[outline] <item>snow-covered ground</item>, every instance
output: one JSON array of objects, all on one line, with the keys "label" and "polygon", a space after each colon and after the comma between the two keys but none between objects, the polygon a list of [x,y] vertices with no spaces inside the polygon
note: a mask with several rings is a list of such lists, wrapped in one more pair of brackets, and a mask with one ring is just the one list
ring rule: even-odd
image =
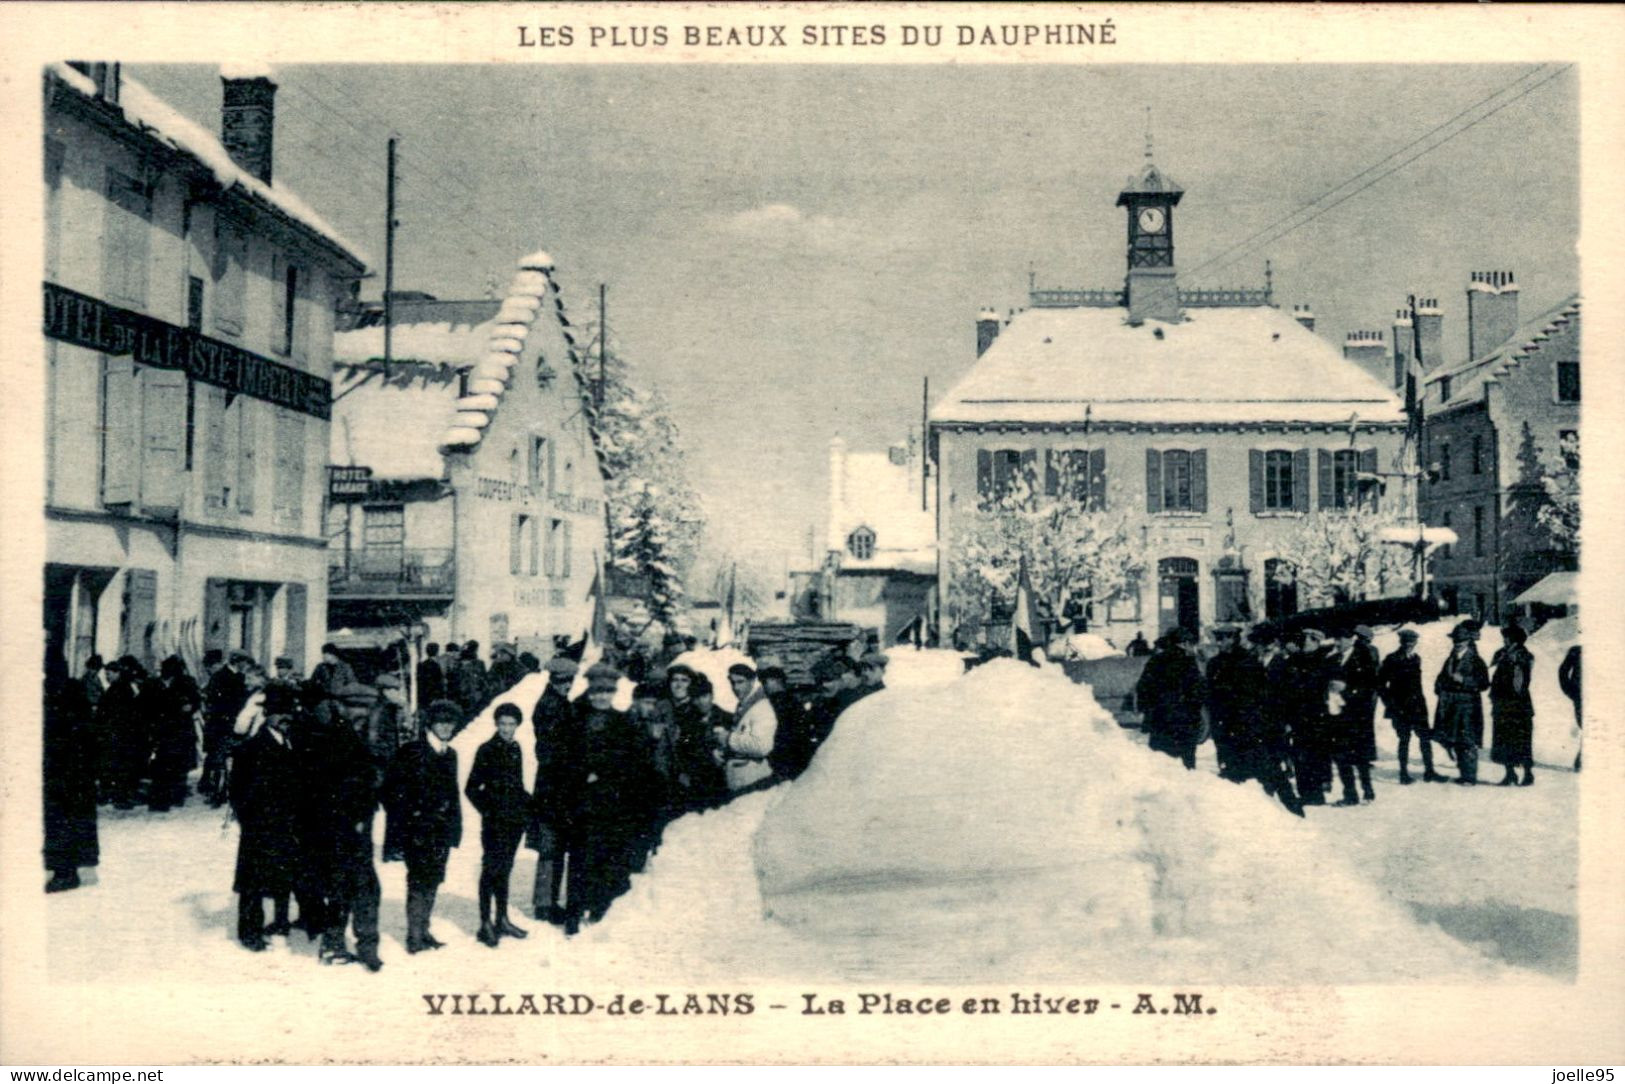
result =
[{"label": "snow-covered ground", "polygon": [[[1396,786],[1392,730],[1380,719],[1375,804],[1313,810],[1307,823],[1288,816],[1253,786],[1236,787],[1215,778],[1209,745],[1195,774],[1146,749],[1060,674],[997,661],[962,677],[955,653],[893,651],[888,690],[853,708],[802,780],[672,824],[656,856],[602,923],[573,940],[528,918],[534,854],[521,850],[512,897],[531,938],[491,950],[477,943],[478,815],[466,808],[464,845],[453,854],[432,927],[448,948],[412,957],[404,952],[404,867],[380,863],[384,972],[342,969],[361,1007],[383,992],[414,999],[425,989],[534,989],[540,973],[548,984],[684,976],[684,982],[890,978],[918,982],[1055,978],[1272,984],[1573,978],[1576,952],[1577,778],[1572,772],[1572,713],[1555,684],[1560,650],[1537,643],[1535,787]],[[155,974],[186,974],[189,982],[262,983],[332,995],[336,977],[301,934],[254,955],[236,946],[232,875],[237,829],[197,803],[168,814],[102,812],[102,863],[82,889],[46,899],[52,980],[143,985]],[[519,739],[532,773],[528,715],[544,683],[534,674],[505,696],[527,712]],[[487,713],[455,740],[463,772],[492,729]],[[1448,626],[1427,628],[1421,646],[1428,668],[1436,670]]]}]

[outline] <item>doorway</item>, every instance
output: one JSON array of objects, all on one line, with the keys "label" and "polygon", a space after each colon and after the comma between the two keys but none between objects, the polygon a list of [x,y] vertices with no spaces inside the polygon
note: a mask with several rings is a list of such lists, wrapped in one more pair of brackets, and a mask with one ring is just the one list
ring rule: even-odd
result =
[{"label": "doorway", "polygon": [[1159,561],[1159,634],[1165,634],[1175,629],[1181,629],[1196,637],[1200,631],[1198,564],[1193,558],[1167,558]]}]

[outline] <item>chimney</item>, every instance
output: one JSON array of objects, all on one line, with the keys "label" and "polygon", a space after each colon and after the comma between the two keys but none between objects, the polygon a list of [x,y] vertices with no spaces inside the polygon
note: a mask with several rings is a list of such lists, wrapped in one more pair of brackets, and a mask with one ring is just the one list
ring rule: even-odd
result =
[{"label": "chimney", "polygon": [[845,466],[846,446],[842,437],[836,436],[829,443],[829,462],[828,519],[826,542],[826,551],[837,551],[843,548],[845,540],[842,534],[842,523],[844,516]]},{"label": "chimney", "polygon": [[1348,332],[1343,351],[1345,359],[1355,363],[1380,381],[1387,383],[1388,352],[1383,331],[1358,330]]},{"label": "chimney", "polygon": [[1476,359],[1492,351],[1507,341],[1518,328],[1518,287],[1511,271],[1472,272],[1467,290],[1469,353],[1470,359]]},{"label": "chimney", "polygon": [[222,66],[221,73],[223,87],[222,142],[233,163],[268,185],[272,180],[275,84],[265,69],[230,68]]},{"label": "chimney", "polygon": [[1403,391],[1412,356],[1413,344],[1413,332],[1408,310],[1401,309],[1396,311],[1392,329],[1393,337],[1393,378],[1392,387],[1397,391]]},{"label": "chimney", "polygon": [[986,308],[978,314],[976,321],[976,346],[977,358],[983,355],[1000,333],[1000,321],[996,312],[990,308]]},{"label": "chimney", "polygon": [[121,67],[120,63],[77,61],[69,61],[68,66],[89,77],[94,85],[96,97],[111,103],[118,103],[120,99]]},{"label": "chimney", "polygon": [[1306,305],[1293,305],[1293,318],[1310,332],[1314,332],[1316,321],[1315,316],[1310,306]]},{"label": "chimney", "polygon": [[1420,359],[1425,372],[1431,372],[1441,367],[1445,361],[1442,350],[1442,313],[1437,299],[1426,298],[1417,300],[1417,318],[1416,337],[1419,342]]}]

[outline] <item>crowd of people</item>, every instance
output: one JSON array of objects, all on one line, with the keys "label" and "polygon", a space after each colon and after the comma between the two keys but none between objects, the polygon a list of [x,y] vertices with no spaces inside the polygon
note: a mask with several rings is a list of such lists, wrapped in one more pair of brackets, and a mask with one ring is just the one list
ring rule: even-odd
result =
[{"label": "crowd of people", "polygon": [[[1373,630],[1364,624],[1334,630],[1330,638],[1320,629],[1304,628],[1283,637],[1267,626],[1224,632],[1203,666],[1194,636],[1181,629],[1163,635],[1148,658],[1135,691],[1151,747],[1195,769],[1198,746],[1211,739],[1221,776],[1239,783],[1255,781],[1299,817],[1307,806],[1325,805],[1335,783],[1340,785],[1339,807],[1375,801],[1371,770],[1376,754],[1376,713],[1379,703],[1396,734],[1399,784],[1416,782],[1410,768],[1411,740],[1415,737],[1424,783],[1448,783],[1435,762],[1434,744],[1456,765],[1456,785],[1475,786],[1485,733],[1484,696],[1490,700],[1491,760],[1505,769],[1500,786],[1533,786],[1533,703],[1530,692],[1534,663],[1523,628],[1514,623],[1501,628],[1503,645],[1487,664],[1478,651],[1481,623],[1466,618],[1451,630],[1452,649],[1434,676],[1435,707],[1430,720],[1416,630],[1400,629],[1398,648],[1383,659],[1373,643]],[[1573,702],[1578,724],[1580,650],[1576,645],[1560,667],[1559,683]]]},{"label": "crowd of people", "polygon": [[[734,664],[727,673],[736,709],[718,709],[709,677],[686,665],[669,665],[657,682],[639,657],[627,668],[640,675],[629,712],[614,708],[624,669],[603,661],[586,670],[584,694],[571,699],[581,663],[563,652],[545,665],[500,644],[487,670],[472,643],[447,652],[428,650],[412,676],[421,708],[413,714],[399,676],[387,672],[367,686],[330,643],[307,680],[282,658],[270,676],[243,652],[207,654],[201,688],[178,657],[166,658],[155,680],[130,656],[104,667],[94,658],[79,679],[47,660],[45,774],[47,892],[78,887],[78,868],[97,864],[96,805],[131,809],[142,796],[154,811],[175,808],[188,800],[188,775],[201,765],[196,793],[215,806],[228,803],[240,829],[232,889],[238,895],[237,940],[253,952],[298,929],[320,943],[319,960],[379,970],[379,887],[372,827],[380,809],[386,818],[381,860],[406,864],[406,949],[412,953],[441,948],[429,925],[451,851],[463,844],[463,796],[480,817],[479,941],[489,946],[528,936],[509,911],[510,876],[521,844],[537,853],[530,913],[571,933],[601,918],[643,866],[669,820],[799,776],[849,705],[884,687],[884,654],[833,653],[813,666],[814,695],[804,700],[792,691],[783,667]],[[536,769],[527,788],[518,734],[524,711],[511,701],[499,703],[463,784],[452,739],[496,697],[543,668],[547,686],[531,711]]]}]

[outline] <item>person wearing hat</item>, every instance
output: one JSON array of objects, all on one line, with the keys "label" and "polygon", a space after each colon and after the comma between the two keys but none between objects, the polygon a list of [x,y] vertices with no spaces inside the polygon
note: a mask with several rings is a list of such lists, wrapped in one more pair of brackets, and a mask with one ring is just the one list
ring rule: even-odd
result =
[{"label": "person wearing hat", "polygon": [[160,663],[160,681],[150,687],[157,705],[153,712],[153,752],[148,802],[150,811],[162,812],[185,804],[187,793],[187,775],[197,763],[196,716],[202,704],[202,695],[180,656],[171,655]]},{"label": "person wearing hat", "polygon": [[[673,701],[673,717],[679,740],[674,751],[680,789],[689,811],[712,809],[725,803],[729,794],[724,771],[715,753],[718,749],[716,735],[731,728],[732,716],[714,704],[714,686],[706,674],[679,665],[668,675]],[[686,684],[685,700],[677,701],[678,690]]]},{"label": "person wearing hat", "polygon": [[414,674],[416,701],[420,708],[446,697],[446,678],[440,657],[440,644],[430,641],[424,648],[424,657],[415,665]]},{"label": "person wearing hat", "polygon": [[601,662],[588,669],[586,705],[575,714],[567,739],[554,762],[553,781],[556,818],[563,830],[566,855],[566,934],[575,934],[582,924],[600,920],[616,898],[629,888],[632,871],[641,866],[660,799],[660,782],[653,770],[648,739],[613,703],[621,676],[617,668]]},{"label": "person wearing hat", "polygon": [[1436,704],[1433,731],[1434,739],[1454,752],[1459,770],[1458,785],[1474,785],[1477,781],[1478,751],[1482,743],[1484,723],[1482,693],[1490,685],[1488,668],[1476,648],[1478,625],[1469,619],[1458,624],[1451,632],[1453,646],[1435,681]]},{"label": "person wearing hat", "polygon": [[1283,719],[1288,729],[1299,798],[1305,806],[1325,805],[1325,795],[1333,780],[1330,736],[1326,722],[1326,698],[1329,684],[1335,677],[1335,667],[1324,648],[1324,633],[1314,627],[1303,627],[1291,639],[1292,647],[1286,656],[1280,674],[1281,686],[1275,691],[1282,704]]},{"label": "person wearing hat", "polygon": [[843,682],[843,669],[836,659],[825,657],[813,665],[811,675],[818,688],[806,707],[802,731],[806,745],[798,752],[789,777],[793,779],[804,773],[821,747],[833,732],[836,722],[846,705]]},{"label": "person wearing hat", "polygon": [[513,862],[531,814],[531,795],[524,787],[522,753],[515,737],[523,716],[518,705],[507,702],[498,705],[492,714],[496,733],[478,748],[463,792],[481,816],[481,870],[479,882],[480,927],[477,937],[480,942],[495,949],[501,936],[524,939],[528,932],[514,924],[508,914],[508,894]]},{"label": "person wearing hat", "polygon": [[1355,777],[1359,779],[1360,793],[1368,803],[1375,799],[1370,770],[1376,756],[1374,719],[1378,663],[1361,643],[1353,629],[1346,628],[1338,631],[1334,647],[1329,655],[1332,678],[1343,683],[1343,709],[1339,716],[1326,716],[1328,746],[1342,786],[1344,804],[1356,804]]},{"label": "person wearing hat", "polygon": [[1283,766],[1290,756],[1285,729],[1278,714],[1272,710],[1268,670],[1276,657],[1276,637],[1272,631],[1258,626],[1246,639],[1251,647],[1220,665],[1218,656],[1214,661],[1218,674],[1209,666],[1210,685],[1223,685],[1222,690],[1210,697],[1210,703],[1218,702],[1224,723],[1221,731],[1217,715],[1214,721],[1215,741],[1223,732],[1226,750],[1220,776],[1236,783],[1257,780],[1265,791],[1295,815],[1303,816],[1303,807]]},{"label": "person wearing hat", "polygon": [[1206,664],[1208,695],[1207,705],[1211,732],[1220,774],[1229,778],[1225,771],[1231,759],[1233,732],[1244,725],[1238,716],[1243,709],[1250,709],[1258,694],[1250,685],[1255,681],[1261,686],[1263,682],[1262,666],[1253,672],[1254,655],[1243,645],[1239,628],[1215,629],[1215,638],[1222,646]]},{"label": "person wearing hat", "polygon": [[226,801],[226,765],[229,754],[229,742],[237,717],[249,696],[242,672],[248,657],[235,650],[210,677],[204,691],[204,769],[198,788],[199,793],[207,797],[211,806],[218,807]]},{"label": "person wearing hat", "polygon": [[769,756],[769,763],[778,778],[788,780],[796,778],[805,768],[811,757],[812,746],[806,720],[806,711],[800,699],[788,688],[788,675],[782,666],[770,665],[762,668],[758,676],[764,693],[772,707],[777,721],[773,749]]},{"label": "person wearing hat", "polygon": [[[1502,628],[1503,647],[1496,652],[1491,661],[1492,671],[1489,689],[1493,726],[1491,759],[1506,770],[1500,786],[1533,786],[1532,735],[1534,711],[1530,690],[1534,661],[1533,655],[1525,645],[1527,635],[1519,624],[1509,623]],[[1521,782],[1517,779],[1515,770],[1520,767],[1524,770]]]},{"label": "person wearing hat", "polygon": [[149,718],[155,699],[148,692],[146,670],[134,656],[126,654],[110,665],[115,678],[99,702],[96,711],[97,731],[104,736],[103,769],[107,797],[117,809],[134,809],[140,781],[150,749]]},{"label": "person wearing hat", "polygon": [[890,659],[884,653],[877,651],[869,651],[858,660],[861,682],[856,699],[871,695],[885,689],[884,673]]},{"label": "person wearing hat", "polygon": [[506,643],[497,643],[492,650],[492,664],[486,677],[487,689],[487,702],[506,693],[521,681],[526,673],[523,665],[519,663],[514,645]]},{"label": "person wearing hat", "polygon": [[259,953],[267,947],[263,905],[264,898],[282,899],[305,884],[306,858],[300,834],[306,783],[304,761],[295,753],[292,722],[298,706],[295,694],[283,686],[270,686],[262,698],[263,724],[235,750],[230,799],[240,830],[233,889],[239,896],[237,936],[243,947]]},{"label": "person wearing hat", "polygon": [[458,658],[449,671],[447,684],[448,698],[462,706],[465,720],[474,718],[488,701],[487,674],[485,665],[478,655],[478,641],[470,640],[461,649]]},{"label": "person wearing hat", "polygon": [[573,710],[569,695],[578,673],[578,664],[573,660],[555,654],[544,666],[548,683],[531,714],[536,765],[532,794],[532,813],[526,836],[527,846],[538,854],[532,901],[533,915],[539,921],[561,926],[565,920],[564,909],[558,905],[563,873],[563,853],[558,816],[558,791],[554,774],[564,766],[567,746],[573,727]]},{"label": "person wearing hat", "polygon": [[[337,695],[323,700],[312,714],[311,766],[308,774],[307,851],[313,882],[321,897],[322,942],[319,957],[323,964],[347,964],[359,961],[374,973],[383,965],[377,954],[380,887],[374,862],[373,821],[378,803],[378,772],[363,734],[377,696],[370,687],[353,683],[337,688]],[[353,926],[356,950],[353,954],[346,949],[346,929]]]},{"label": "person wearing hat", "polygon": [[355,684],[357,680],[353,668],[342,658],[336,645],[332,643],[324,643],[321,648],[321,662],[312,670],[311,681],[328,696],[337,696],[340,689],[346,686]]},{"label": "person wearing hat", "polygon": [[99,865],[99,841],[97,818],[96,746],[91,728],[92,710],[82,681],[73,678],[62,651],[47,644],[44,660],[42,791],[44,822],[43,865],[51,874],[44,891],[51,894],[80,888],[80,867]]},{"label": "person wearing hat", "polygon": [[462,723],[462,713],[453,702],[442,700],[430,705],[427,730],[423,737],[401,748],[390,761],[379,796],[386,811],[385,861],[404,860],[406,867],[407,951],[412,953],[441,948],[445,944],[432,936],[429,925],[439,885],[444,881],[450,851],[460,845],[462,830],[457,755],[449,743]]},{"label": "person wearing hat", "polygon": [[1420,637],[1416,629],[1404,628],[1398,633],[1399,647],[1382,661],[1377,678],[1377,691],[1388,719],[1396,734],[1400,784],[1408,786],[1414,782],[1408,767],[1411,737],[1415,734],[1424,770],[1424,782],[1444,783],[1448,781],[1435,770],[1432,748],[1432,737],[1428,722],[1428,709],[1423,689],[1421,663],[1417,648]]},{"label": "person wearing hat", "polygon": [[729,667],[728,678],[737,703],[731,727],[725,732],[714,735],[722,752],[724,772],[730,792],[735,795],[749,788],[757,788],[773,779],[773,771],[768,759],[773,749],[778,722],[773,706],[758,683],[755,669],[744,662]]},{"label": "person wearing hat", "polygon": [[1194,769],[1196,750],[1200,742],[1207,683],[1194,656],[1195,638],[1184,629],[1175,629],[1159,640],[1157,648],[1147,661],[1136,686],[1136,697],[1151,749],[1178,759],[1189,769]]}]

